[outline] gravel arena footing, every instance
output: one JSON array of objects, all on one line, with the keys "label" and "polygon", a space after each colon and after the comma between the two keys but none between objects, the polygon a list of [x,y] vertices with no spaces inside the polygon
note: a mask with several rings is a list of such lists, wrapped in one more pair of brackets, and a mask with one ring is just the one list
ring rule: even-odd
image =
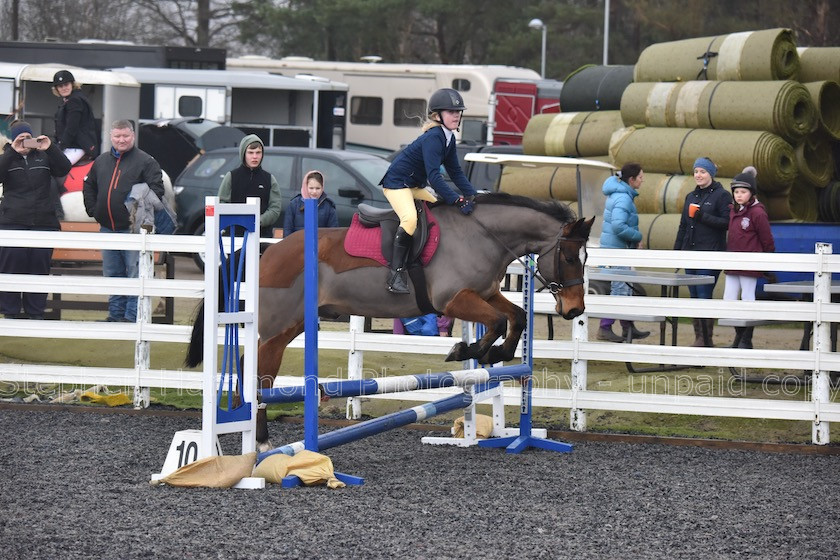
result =
[{"label": "gravel arena footing", "polygon": [[[5,440],[0,457],[3,503],[0,518],[0,554],[5,559],[146,558],[267,558],[276,559],[467,558],[764,558],[833,559],[840,555],[836,526],[840,489],[840,457],[613,443],[575,443],[572,453],[562,454],[530,449],[516,456],[497,449],[461,448],[421,445],[418,431],[396,430],[327,451],[338,471],[365,477],[364,486],[332,490],[323,487],[253,490],[187,489],[149,486],[150,475],[160,470],[175,430],[201,427],[195,417],[32,411],[0,409],[0,432]],[[272,423],[275,444],[302,439],[302,426]],[[235,438],[221,442],[228,452],[237,452]]]}]

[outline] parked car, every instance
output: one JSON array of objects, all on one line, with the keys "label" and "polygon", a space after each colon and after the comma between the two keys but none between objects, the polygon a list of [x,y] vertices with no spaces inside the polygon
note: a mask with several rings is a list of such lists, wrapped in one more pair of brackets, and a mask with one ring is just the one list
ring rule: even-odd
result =
[{"label": "parked car", "polygon": [[[385,159],[373,154],[350,151],[294,147],[266,147],[262,167],[272,173],[280,185],[284,212],[293,196],[300,193],[302,179],[306,172],[317,169],[325,174],[325,190],[335,204],[340,226],[349,226],[358,204],[362,202],[381,207],[389,207],[379,183],[390,163]],[[217,196],[219,186],[225,174],[241,165],[238,148],[224,148],[202,154],[179,175],[174,184],[179,233],[186,234],[203,235],[205,196]],[[282,228],[283,214],[274,227]],[[202,258],[197,257],[197,264],[203,268]]]}]

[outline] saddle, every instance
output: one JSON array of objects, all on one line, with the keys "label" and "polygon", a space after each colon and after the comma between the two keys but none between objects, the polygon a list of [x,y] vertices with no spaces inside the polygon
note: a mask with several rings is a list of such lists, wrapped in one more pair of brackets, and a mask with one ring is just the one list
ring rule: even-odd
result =
[{"label": "saddle", "polygon": [[[376,227],[381,227],[381,248],[382,254],[389,264],[393,251],[393,245],[396,232],[399,226],[399,219],[396,213],[390,208],[377,208],[361,202],[358,206],[359,223],[367,228]],[[415,206],[418,218],[417,228],[412,237],[412,244],[407,262],[410,266],[416,264],[429,238],[430,228],[426,204],[421,201],[415,201]]]}]

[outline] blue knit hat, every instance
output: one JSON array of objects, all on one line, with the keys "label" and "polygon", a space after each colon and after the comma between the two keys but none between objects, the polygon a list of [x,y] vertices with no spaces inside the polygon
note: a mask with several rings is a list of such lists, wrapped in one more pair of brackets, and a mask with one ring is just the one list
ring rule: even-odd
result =
[{"label": "blue knit hat", "polygon": [[692,170],[697,168],[701,168],[707,171],[713,179],[716,175],[717,171],[717,167],[709,158],[705,157],[699,157],[694,163]]},{"label": "blue knit hat", "polygon": [[28,133],[32,136],[35,136],[31,127],[28,122],[22,121],[18,121],[13,124],[10,131],[11,139],[14,140],[18,136],[23,133]]}]

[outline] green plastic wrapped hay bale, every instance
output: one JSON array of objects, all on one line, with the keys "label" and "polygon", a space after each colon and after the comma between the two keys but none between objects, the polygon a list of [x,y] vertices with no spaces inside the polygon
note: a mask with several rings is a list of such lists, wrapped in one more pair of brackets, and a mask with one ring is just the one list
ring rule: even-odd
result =
[{"label": "green plastic wrapped hay bale", "polygon": [[791,30],[780,28],[757,31],[750,31],[712,37],[695,38],[649,45],[640,55],[634,70],[634,82],[686,81],[693,80],[736,80],[749,81],[797,79],[799,68],[799,59]]},{"label": "green plastic wrapped hay bale", "polygon": [[797,50],[800,61],[800,67],[799,78],[800,82],[831,81],[840,82],[840,47],[799,47]]},{"label": "green plastic wrapped hay bale", "polygon": [[[634,200],[638,213],[658,214],[662,213],[673,214],[681,214],[686,196],[697,187],[692,175],[679,175],[656,173],[649,173],[645,170],[645,179]],[[733,179],[717,177],[715,179],[727,188]]]},{"label": "green plastic wrapped hay bale", "polygon": [[538,199],[551,199],[563,201],[577,201],[577,172],[575,168],[567,166],[526,168],[510,166],[505,166],[501,175],[499,189],[502,192]]},{"label": "green plastic wrapped hay bale", "polygon": [[623,127],[620,111],[609,111],[566,113],[536,115],[530,119],[523,136],[523,152],[532,155],[584,157],[607,154],[611,135],[614,131]]},{"label": "green plastic wrapped hay bale", "polygon": [[821,81],[819,82],[810,82],[803,84],[808,90],[816,107],[821,128],[834,140],[840,140],[840,86],[837,82],[831,81]]},{"label": "green plastic wrapped hay bale", "polygon": [[810,92],[802,85],[792,80],[743,82],[731,81],[697,81],[658,83],[635,83],[628,86],[622,98],[621,111],[623,123],[628,126],[639,124],[655,127],[667,127],[767,131],[772,132],[789,141],[799,141],[812,131],[817,124],[817,113]]},{"label": "green plastic wrapped hay bale", "polygon": [[815,188],[824,188],[830,181],[834,172],[834,159],[830,141],[822,131],[807,138],[794,148],[795,157],[800,179],[805,181]]},{"label": "green plastic wrapped hay bale", "polygon": [[689,175],[693,172],[693,163],[699,157],[709,157],[718,166],[718,176],[731,177],[739,174],[747,164],[755,166],[758,172],[757,185],[766,192],[778,192],[791,186],[797,175],[794,152],[791,146],[781,138],[769,132],[690,129],[676,128],[648,128],[630,127],[613,133],[610,145],[610,155],[617,168],[628,162],[639,162],[647,172]]},{"label": "green plastic wrapped hay bale", "polygon": [[659,250],[673,250],[678,230],[681,214],[657,214],[639,213],[639,228],[645,244],[648,249]]},{"label": "green plastic wrapped hay bale", "polygon": [[577,69],[565,78],[560,94],[560,109],[564,112],[591,111],[618,110],[621,102],[622,92],[632,82],[634,69],[633,65],[604,65],[598,66],[589,64]]}]

